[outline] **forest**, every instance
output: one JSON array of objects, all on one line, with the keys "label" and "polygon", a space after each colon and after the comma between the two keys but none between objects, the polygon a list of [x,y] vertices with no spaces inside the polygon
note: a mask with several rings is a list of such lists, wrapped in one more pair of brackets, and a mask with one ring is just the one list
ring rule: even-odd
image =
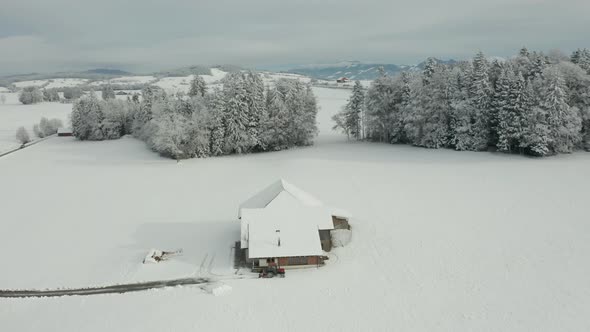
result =
[{"label": "forest", "polygon": [[347,104],[340,113],[334,116],[335,128],[344,131],[350,138],[413,145],[428,148],[449,148],[464,151],[496,151],[541,156],[572,152],[579,149],[590,150],[590,50],[578,49],[569,57],[556,50],[546,55],[540,52],[530,52],[524,47],[518,55],[507,59],[489,59],[480,51],[473,59],[450,65],[441,63],[430,57],[421,71],[407,71],[393,77],[384,73],[372,83],[366,91],[358,81],[355,85],[352,94]]},{"label": "forest", "polygon": [[246,71],[229,73],[223,80],[221,88],[208,91],[202,78],[196,74],[187,95],[182,94],[170,95],[160,88],[152,86],[144,88],[140,97],[135,95],[127,100],[117,100],[109,87],[103,89],[102,100],[92,94],[81,98],[74,103],[71,120],[73,135],[82,140],[96,140],[115,139],[130,134],[145,141],[153,150],[166,157],[177,159],[279,150],[312,144],[317,131],[316,123],[317,103],[310,86],[295,80],[280,79],[272,86],[266,87],[260,75],[253,72]]}]

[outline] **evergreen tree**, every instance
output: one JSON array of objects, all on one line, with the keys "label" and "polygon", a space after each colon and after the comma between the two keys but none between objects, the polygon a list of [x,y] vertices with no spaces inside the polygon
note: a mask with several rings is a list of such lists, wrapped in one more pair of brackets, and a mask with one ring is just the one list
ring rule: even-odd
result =
[{"label": "evergreen tree", "polygon": [[346,117],[345,124],[348,129],[348,131],[352,134],[354,138],[359,139],[361,138],[361,120],[364,107],[364,102],[365,96],[364,89],[359,81],[357,80],[353,87],[352,93],[345,108],[346,112]]},{"label": "evergreen tree", "polygon": [[558,72],[550,73],[545,83],[545,89],[542,94],[543,98],[541,105],[547,113],[548,123],[550,131],[552,147],[552,151],[559,153],[570,153],[580,143],[581,139],[582,120],[577,109],[569,106],[566,101],[565,84],[563,79]]},{"label": "evergreen tree", "polygon": [[112,84],[108,84],[104,86],[102,90],[102,98],[103,100],[114,99],[116,98],[115,93],[111,85]]},{"label": "evergreen tree", "polygon": [[79,139],[84,140],[102,140],[104,137],[102,131],[102,122],[104,117],[101,103],[99,101],[93,93],[88,96],[80,99],[75,102],[72,108],[71,118],[73,135]]},{"label": "evergreen tree", "polygon": [[201,97],[205,96],[206,92],[206,84],[204,80],[201,76],[195,74],[190,84],[188,95],[192,97],[197,96],[201,96]]},{"label": "evergreen tree", "polygon": [[525,111],[526,113],[531,106],[530,101],[531,96],[527,93],[531,91],[526,89],[526,81],[520,72],[515,77],[512,75],[507,77],[507,82],[509,82],[509,90],[507,95],[503,92],[503,98],[507,97],[502,108],[498,112],[498,141],[497,146],[500,151],[505,151],[510,152],[517,151],[521,144],[523,132]]},{"label": "evergreen tree", "polygon": [[472,138],[472,145],[471,150],[484,150],[492,140],[490,127],[491,126],[489,110],[490,106],[490,97],[492,93],[488,75],[488,70],[489,64],[483,53],[480,50],[473,61],[473,66],[470,90],[471,100],[473,104],[472,126],[471,130]]},{"label": "evergreen tree", "polygon": [[423,80],[423,85],[427,85],[429,83],[430,79],[434,73],[437,66],[437,62],[435,58],[431,57],[428,57],[426,61],[422,72]]}]

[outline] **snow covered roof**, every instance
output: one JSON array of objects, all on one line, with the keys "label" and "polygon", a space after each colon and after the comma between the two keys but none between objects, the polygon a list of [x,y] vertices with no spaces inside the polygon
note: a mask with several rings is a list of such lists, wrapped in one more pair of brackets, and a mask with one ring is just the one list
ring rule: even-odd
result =
[{"label": "snow covered roof", "polygon": [[318,220],[332,218],[326,209],[319,207],[311,207],[300,205],[286,205],[282,204],[292,199],[288,198],[286,193],[280,193],[278,200],[284,202],[267,208],[257,209],[244,209],[242,215],[242,248],[249,248],[248,258],[281,257],[306,256],[316,256],[323,255],[318,230]]},{"label": "snow covered roof", "polygon": [[58,135],[60,133],[72,133],[72,130],[70,128],[60,127],[57,130]]},{"label": "snow covered roof", "polygon": [[239,218],[241,218],[242,213],[242,209],[249,208],[263,208],[270,204],[280,193],[285,192],[289,194],[302,204],[308,206],[322,206],[323,203],[308,193],[282,179],[280,179],[267,187],[240,205],[239,210]]}]

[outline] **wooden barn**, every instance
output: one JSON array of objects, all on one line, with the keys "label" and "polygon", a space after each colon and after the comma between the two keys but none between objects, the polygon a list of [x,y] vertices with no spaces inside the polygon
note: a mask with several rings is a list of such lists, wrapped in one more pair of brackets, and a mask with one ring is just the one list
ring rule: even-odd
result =
[{"label": "wooden barn", "polygon": [[241,232],[240,247],[243,251],[247,264],[255,270],[271,265],[277,265],[285,268],[321,266],[324,262],[326,251],[330,251],[332,246],[330,232],[335,229],[335,220],[348,225],[348,217],[343,213],[334,213],[335,209],[331,209],[311,195],[291,184],[281,179],[266,188],[243,203],[240,207],[238,216],[241,221]]},{"label": "wooden barn", "polygon": [[58,128],[57,132],[57,136],[68,137],[74,136],[73,135],[72,130],[68,128],[66,128],[60,127],[62,128]]}]

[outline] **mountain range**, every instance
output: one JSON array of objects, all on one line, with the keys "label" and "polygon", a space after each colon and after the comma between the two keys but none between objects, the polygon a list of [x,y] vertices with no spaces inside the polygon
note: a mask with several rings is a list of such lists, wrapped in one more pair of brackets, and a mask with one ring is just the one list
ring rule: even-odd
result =
[{"label": "mountain range", "polygon": [[[425,61],[415,65],[380,64],[378,63],[365,63],[358,61],[345,61],[333,64],[303,65],[287,70],[287,72],[300,74],[318,79],[335,80],[342,77],[346,77],[353,80],[372,80],[379,76],[379,68],[383,68],[386,73],[390,75],[394,75],[400,72],[408,70],[420,70],[424,68]],[[453,64],[457,62],[456,60],[443,60],[435,59],[438,63],[449,64]]]}]

